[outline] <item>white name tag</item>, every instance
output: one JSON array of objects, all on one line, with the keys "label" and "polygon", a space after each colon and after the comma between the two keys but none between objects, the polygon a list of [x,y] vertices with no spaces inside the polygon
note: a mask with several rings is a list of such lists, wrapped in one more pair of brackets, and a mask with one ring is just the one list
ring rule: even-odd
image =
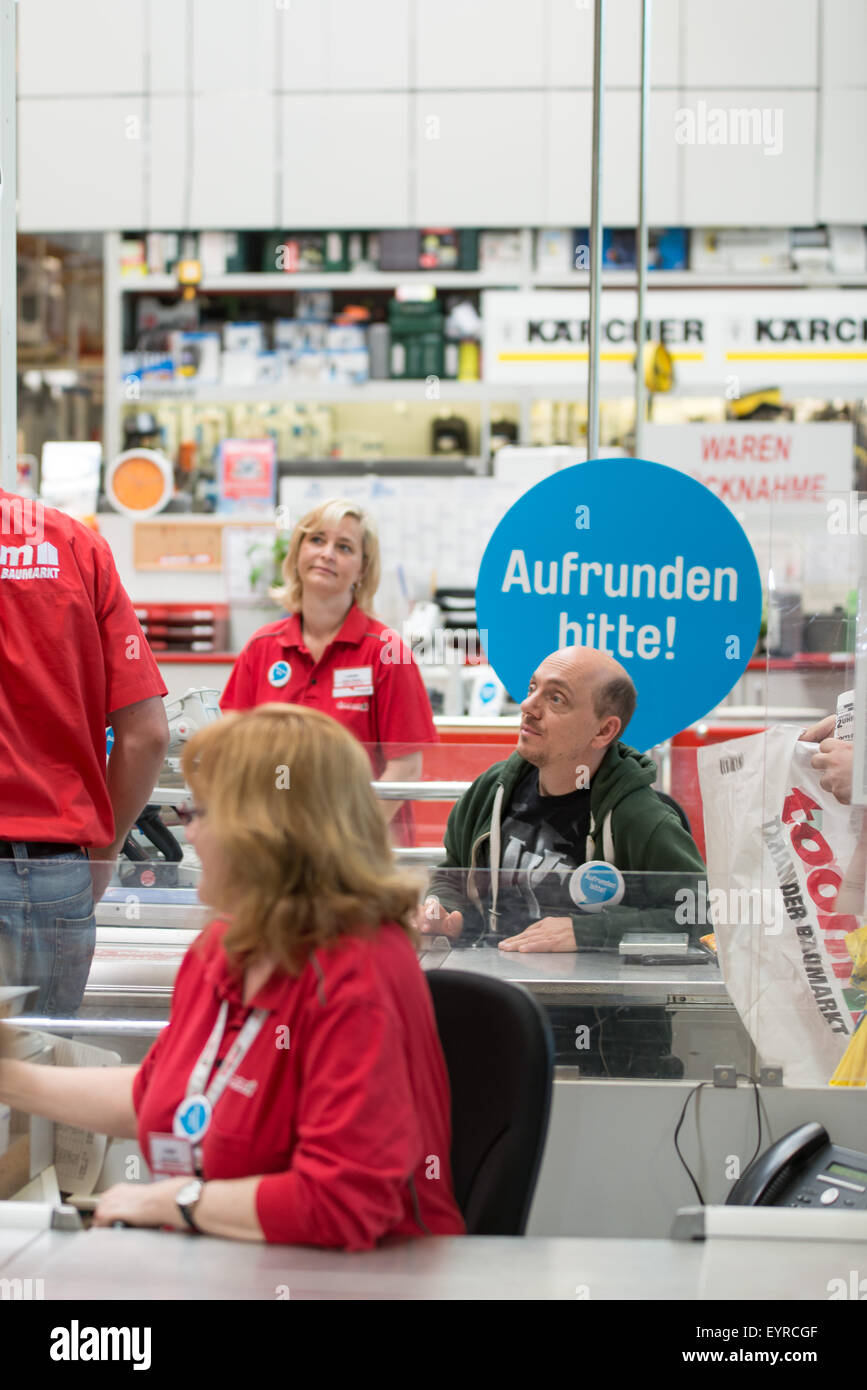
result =
[{"label": "white name tag", "polygon": [[333,697],[358,697],[373,694],[372,671],[371,665],[366,667],[335,669],[333,673],[334,681],[332,693]]},{"label": "white name tag", "polygon": [[171,1135],[151,1133],[149,1137],[151,1168],[155,1177],[165,1178],[193,1174],[194,1168],[191,1146],[188,1141]]}]

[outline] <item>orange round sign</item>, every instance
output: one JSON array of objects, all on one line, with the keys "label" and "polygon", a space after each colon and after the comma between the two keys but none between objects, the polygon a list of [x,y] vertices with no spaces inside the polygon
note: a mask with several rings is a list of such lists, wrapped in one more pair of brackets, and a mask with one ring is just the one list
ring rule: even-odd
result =
[{"label": "orange round sign", "polygon": [[108,471],[106,479],[106,490],[109,500],[116,509],[127,514],[140,517],[156,513],[167,504],[173,492],[173,478],[171,466],[165,457],[155,451],[143,449],[133,449],[119,455]]}]

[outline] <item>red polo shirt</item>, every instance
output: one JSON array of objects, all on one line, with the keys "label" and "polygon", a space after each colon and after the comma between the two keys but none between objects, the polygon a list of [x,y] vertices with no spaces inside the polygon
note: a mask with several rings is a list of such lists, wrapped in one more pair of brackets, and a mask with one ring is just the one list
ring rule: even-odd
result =
[{"label": "red polo shirt", "polygon": [[[416,751],[420,745],[438,742],[427,692],[411,652],[394,631],[353,605],[339,632],[316,663],[304,643],[299,613],[259,629],[238,657],[220,701],[222,710],[242,710],[273,701],[307,705],[332,716],[367,746],[375,778],[380,776],[387,761]],[[390,823],[395,843],[412,843],[412,820],[410,804],[405,804]]]},{"label": "red polo shirt", "polygon": [[252,1008],[266,1008],[270,1014],[219,1100],[201,1147],[204,1180],[261,1177],[256,1193],[256,1212],[267,1241],[364,1250],[386,1235],[464,1234],[464,1224],[454,1199],[450,1167],[450,1090],[428,987],[408,936],[393,922],[363,937],[345,936],[332,946],[318,949],[296,979],[278,969],[245,1007],[240,976],[232,973],[221,943],[227,925],[216,921],[188,950],[176,979],[169,1023],[143,1061],[132,1085],[141,1149],[149,1157],[149,1134],[171,1134],[174,1115],[225,998],[231,1007],[218,1056],[224,1058]]},{"label": "red polo shirt", "polygon": [[166,695],[166,687],[117,572],[107,541],[64,513],[0,492],[0,839],[68,843],[102,848],[114,839],[115,827],[106,782],[106,729],[111,712],[150,697]]}]

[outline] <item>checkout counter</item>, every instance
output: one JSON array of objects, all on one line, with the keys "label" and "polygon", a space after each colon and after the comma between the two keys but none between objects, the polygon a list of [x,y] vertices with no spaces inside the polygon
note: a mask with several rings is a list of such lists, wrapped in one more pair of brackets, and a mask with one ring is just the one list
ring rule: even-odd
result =
[{"label": "checkout counter", "polygon": [[[676,1212],[696,1202],[692,1184],[674,1149],[674,1132],[698,1081],[705,1082],[682,1127],[679,1145],[709,1204],[723,1204],[731,1186],[732,1160],[744,1168],[755,1148],[757,1106],[764,1122],[762,1148],[808,1118],[822,1122],[837,1144],[865,1148],[861,1097],[849,1091],[731,1084],[731,1073],[756,1076],[755,1052],[728,994],[719,962],[695,941],[708,927],[682,931],[693,939],[667,957],[624,955],[618,947],[547,954],[504,952],[486,935],[468,931],[461,944],[436,936],[423,941],[420,960],[425,971],[463,970],[509,981],[531,991],[560,1030],[549,1133],[525,1237],[399,1242],[362,1254],[257,1246],[150,1231],[58,1229],[50,1214],[56,1200],[50,1135],[41,1121],[30,1121],[27,1181],[11,1191],[9,1176],[0,1201],[0,1280],[42,1281],[47,1298],[230,1298],[645,1299],[828,1298],[829,1281],[859,1264],[867,1271],[867,1227],[836,1228],[826,1241],[799,1226],[751,1236],[746,1259],[743,1233],[704,1241],[671,1239]],[[108,1050],[122,1062],[137,1063],[167,1020],[174,974],[206,916],[195,896],[195,864],[185,852],[179,884],[172,889],[115,884],[98,909],[97,949],[83,1006],[74,1020],[42,1020],[27,1013],[25,998],[14,1004],[23,1032],[48,1065],[61,1039]],[[636,1038],[665,1033],[647,1068],[617,1067],[610,1046],[578,1046],[583,1020],[604,1017],[623,1046],[623,1024],[634,1016]],[[129,1161],[141,1157],[134,1142],[114,1140],[105,1149],[94,1191],[130,1175]],[[465,783],[444,783],[434,777],[412,788],[413,799],[446,810]],[[434,844],[399,852],[424,883],[442,851]],[[659,895],[648,874],[638,917]],[[176,804],[179,788],[155,791],[156,804]],[[409,789],[379,783],[380,795],[405,797]],[[511,889],[518,898],[539,888],[517,878]],[[601,1072],[586,1061],[600,1054],[605,1064]],[[454,890],[470,894],[465,874]],[[502,754],[488,747],[489,763]]]}]

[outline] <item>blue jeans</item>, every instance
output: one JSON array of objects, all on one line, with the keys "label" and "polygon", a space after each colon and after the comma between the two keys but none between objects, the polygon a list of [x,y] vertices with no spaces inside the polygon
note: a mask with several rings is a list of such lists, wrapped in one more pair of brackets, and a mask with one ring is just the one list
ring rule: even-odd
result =
[{"label": "blue jeans", "polygon": [[75,848],[49,859],[31,858],[24,843],[13,843],[13,858],[0,858],[0,983],[7,985],[37,985],[39,994],[27,998],[25,1012],[60,1017],[76,1014],[83,998],[95,946],[95,921],[89,860],[83,850]]}]

